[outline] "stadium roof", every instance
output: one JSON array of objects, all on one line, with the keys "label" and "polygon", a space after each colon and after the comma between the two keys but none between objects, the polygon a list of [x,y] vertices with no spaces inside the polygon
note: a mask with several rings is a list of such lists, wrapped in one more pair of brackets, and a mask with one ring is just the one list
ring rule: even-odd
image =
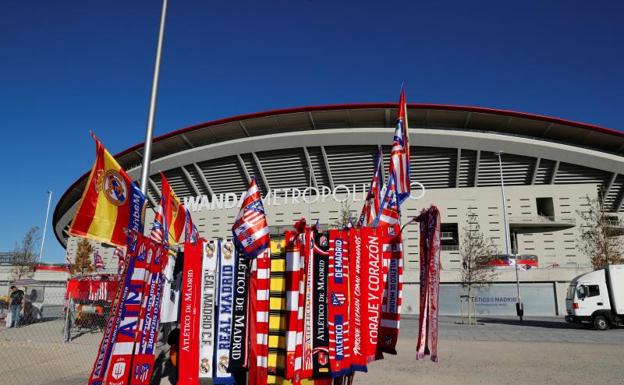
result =
[{"label": "stadium roof", "polygon": [[[396,103],[372,103],[364,104],[328,105],[283,109],[230,117],[200,124],[181,129],[156,137],[153,142],[152,162],[180,152],[218,143],[273,134],[341,128],[370,128],[393,127],[396,117]],[[592,125],[557,118],[511,111],[477,107],[429,104],[408,104],[409,127],[413,129],[420,128],[502,134],[565,144],[620,156],[624,156],[624,132]],[[80,198],[89,173],[85,173],[66,190],[55,209],[53,220],[54,225]],[[143,143],[139,143],[115,155],[121,166],[127,170],[141,166]]]}]

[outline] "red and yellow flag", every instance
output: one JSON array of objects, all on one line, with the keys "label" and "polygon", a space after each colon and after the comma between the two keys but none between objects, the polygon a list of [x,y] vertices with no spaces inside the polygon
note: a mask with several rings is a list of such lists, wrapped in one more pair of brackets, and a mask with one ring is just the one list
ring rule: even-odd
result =
[{"label": "red and yellow flag", "polygon": [[139,227],[142,223],[144,198],[130,178],[108,151],[104,147],[98,139],[94,137],[96,144],[96,159],[92,168],[75,215],[69,229],[69,234],[89,238],[113,245],[126,246],[126,229],[130,228],[135,230],[135,221]]},{"label": "red and yellow flag", "polygon": [[173,190],[170,186],[165,176],[161,173],[162,186],[161,189],[161,204],[164,215],[164,227],[168,229],[168,244],[178,244],[180,239],[184,231],[187,212],[183,204],[181,204],[178,198]]}]

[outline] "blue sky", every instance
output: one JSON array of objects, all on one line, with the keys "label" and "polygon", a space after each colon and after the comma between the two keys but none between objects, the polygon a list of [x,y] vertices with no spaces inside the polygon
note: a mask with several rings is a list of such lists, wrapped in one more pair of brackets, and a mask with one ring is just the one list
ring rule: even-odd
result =
[{"label": "blue sky", "polygon": [[[170,0],[155,131],[157,135],[209,120],[270,109],[319,104],[396,101],[402,80],[407,84],[408,101],[485,106],[549,115],[623,130],[622,106],[624,101],[624,3],[617,1],[439,1],[435,2],[397,1],[188,1]],[[0,162],[3,178],[0,199],[4,206],[0,218],[0,251],[11,250],[30,226],[43,226],[48,190],[54,190],[52,210],[64,190],[93,164],[94,146],[87,132],[93,129],[113,154],[143,140],[160,10],[160,0],[112,1],[78,0],[5,0],[0,3]],[[49,230],[44,253],[45,261],[63,261],[64,251]]]}]

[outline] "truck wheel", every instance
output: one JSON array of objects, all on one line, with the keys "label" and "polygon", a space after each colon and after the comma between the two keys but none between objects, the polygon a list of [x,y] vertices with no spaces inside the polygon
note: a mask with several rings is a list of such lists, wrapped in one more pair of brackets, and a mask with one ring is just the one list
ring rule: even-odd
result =
[{"label": "truck wheel", "polygon": [[598,315],[594,317],[593,322],[594,328],[598,330],[605,330],[609,329],[610,325],[608,320],[605,316],[601,315]]}]

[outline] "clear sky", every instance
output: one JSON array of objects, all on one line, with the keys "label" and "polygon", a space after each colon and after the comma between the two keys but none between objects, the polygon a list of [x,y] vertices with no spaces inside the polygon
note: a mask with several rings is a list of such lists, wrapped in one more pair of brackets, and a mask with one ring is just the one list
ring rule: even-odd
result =
[{"label": "clear sky", "polygon": [[[243,1],[170,0],[155,131],[158,135],[178,128],[233,115],[270,109],[320,104],[397,101],[401,81],[406,81],[408,101],[483,106],[543,114],[624,130],[624,53],[624,2],[620,1],[378,1]],[[143,140],[161,4],[160,0],[109,1],[81,0],[1,0],[0,9],[0,165],[3,177],[0,186],[0,251],[11,250],[31,225],[43,227],[48,190],[54,190],[51,211],[69,185],[92,166],[95,147],[87,132],[93,130],[113,154]],[[64,252],[48,227],[43,261],[63,261]]]}]

